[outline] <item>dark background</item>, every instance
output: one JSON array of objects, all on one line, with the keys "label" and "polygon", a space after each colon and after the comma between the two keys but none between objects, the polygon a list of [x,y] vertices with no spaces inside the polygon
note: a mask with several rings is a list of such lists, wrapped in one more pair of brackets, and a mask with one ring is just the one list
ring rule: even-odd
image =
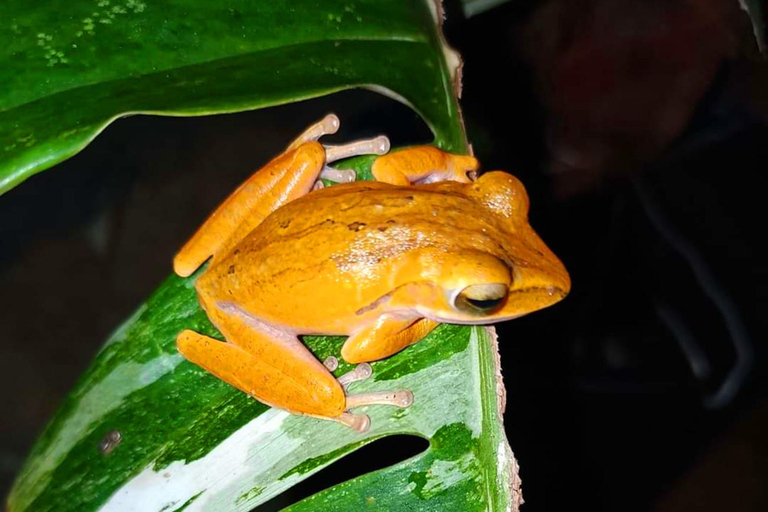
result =
[{"label": "dark background", "polygon": [[[447,38],[465,58],[462,104],[471,142],[485,169],[506,169],[522,179],[532,197],[531,222],[572,273],[573,293],[558,306],[497,327],[508,399],[505,427],[521,468],[526,512],[564,510],[582,505],[604,511],[768,510],[768,396],[766,380],[768,265],[762,246],[765,229],[768,91],[764,59],[757,56],[748,20],[733,1],[580,0],[540,2],[516,1],[467,19],[456,2],[448,2]],[[34,439],[107,336],[170,273],[173,254],[214,207],[249,174],[275,154],[307,124],[332,110],[343,120],[338,140],[385,132],[397,144],[428,142],[429,131],[416,115],[403,106],[368,91],[352,91],[313,101],[243,114],[197,118],[130,117],[114,123],[81,154],[15,188],[0,200],[0,277],[3,283],[0,356],[0,492],[7,491]],[[402,437],[336,463],[336,480],[406,457],[422,446]],[[315,477],[302,492],[314,492],[333,482]]]}]

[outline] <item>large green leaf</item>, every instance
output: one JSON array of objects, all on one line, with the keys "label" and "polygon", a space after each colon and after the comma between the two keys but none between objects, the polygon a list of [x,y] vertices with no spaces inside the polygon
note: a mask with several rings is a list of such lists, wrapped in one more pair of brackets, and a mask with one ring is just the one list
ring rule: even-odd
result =
[{"label": "large green leaf", "polygon": [[8,0],[0,3],[0,82],[0,194],[29,177],[77,153],[114,118],[135,113],[190,115],[240,111],[304,99],[352,87],[371,86],[390,91],[407,101],[427,120],[442,145],[459,150],[462,143],[450,81],[435,30],[426,28],[434,24],[426,2],[387,0],[350,0],[345,2],[301,0],[228,1],[202,0],[51,0],[44,1]]},{"label": "large green leaf", "polygon": [[[501,425],[501,387],[493,333],[485,329],[443,325],[426,339],[391,358],[374,364],[374,378],[356,384],[352,391],[413,389],[416,403],[408,409],[366,408],[373,428],[363,435],[336,424],[267,408],[186,361],[175,351],[175,335],[186,328],[221,338],[197,303],[192,277],[185,279],[170,277],[108,341],[37,442],[9,497],[9,511],[110,511],[251,510],[352,451],[385,435],[408,433],[429,439],[429,449],[413,458],[328,489],[293,506],[289,510],[509,510],[519,503],[514,462]],[[435,144],[460,151],[465,144],[445,51],[427,4],[384,0],[333,2],[250,3],[202,2],[124,3],[93,2],[5,3],[0,11],[20,40],[6,53],[12,93],[4,95],[0,126],[11,127],[2,168],[6,188],[79,150],[112,118],[132,111],[187,115],[240,110],[307,98],[354,86],[385,88],[416,108],[436,134]],[[304,340],[320,359],[339,353],[341,338],[309,337]],[[369,179],[370,157],[347,163]],[[73,43],[82,53],[57,50]],[[121,439],[104,451],[104,439]],[[94,23],[95,12],[112,23]]]},{"label": "large green leaf", "polygon": [[[194,498],[197,510],[249,510],[288,488],[347,453],[381,436],[399,433],[418,434],[430,440],[430,449],[413,459],[337,486],[294,506],[296,510],[351,510],[366,505],[367,510],[507,510],[509,501],[511,455],[501,431],[493,348],[487,330],[443,325],[427,338],[396,356],[374,364],[374,378],[358,384],[354,391],[409,388],[415,393],[415,405],[400,411],[382,406],[367,408],[373,428],[364,436],[335,423],[292,415],[264,406],[187,362],[176,352],[174,338],[183,327],[219,336],[198,307],[191,280],[170,277],[121,330],[113,336],[38,442],[10,497],[11,511],[178,510]],[[340,338],[314,337],[304,340],[321,359],[340,352]],[[97,449],[105,435],[116,429],[123,439],[108,456]]]},{"label": "large green leaf", "polygon": [[762,0],[741,0],[741,5],[748,13],[752,21],[755,36],[759,47],[762,52],[765,52],[766,46],[768,43],[766,40],[766,11],[764,3]]}]

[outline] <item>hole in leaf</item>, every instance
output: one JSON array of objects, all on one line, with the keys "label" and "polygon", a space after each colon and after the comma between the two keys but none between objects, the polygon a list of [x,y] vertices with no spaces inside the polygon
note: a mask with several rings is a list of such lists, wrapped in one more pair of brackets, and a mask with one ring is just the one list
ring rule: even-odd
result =
[{"label": "hole in leaf", "polygon": [[331,487],[368,473],[389,467],[424,452],[429,446],[429,442],[421,437],[410,435],[395,435],[381,438],[343,457],[290,489],[253,509],[251,512],[276,512]]}]

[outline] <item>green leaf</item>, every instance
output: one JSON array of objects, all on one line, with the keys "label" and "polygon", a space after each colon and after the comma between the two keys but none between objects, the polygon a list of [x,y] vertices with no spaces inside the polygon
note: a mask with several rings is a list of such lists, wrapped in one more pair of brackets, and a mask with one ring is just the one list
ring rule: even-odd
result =
[{"label": "green leaf", "polygon": [[760,51],[764,53],[768,42],[766,39],[766,12],[764,3],[760,0],[741,0],[740,2],[743,9],[747,11],[752,21],[754,32]]},{"label": "green leaf", "polygon": [[451,93],[451,82],[435,30],[425,28],[435,24],[425,2],[386,0],[351,0],[344,2],[320,2],[308,0],[230,1],[198,0],[48,0],[44,2],[9,0],[0,3],[0,40],[5,42],[0,51],[0,193],[82,150],[113,119],[136,113],[195,115],[241,111],[300,100],[354,87],[376,87],[406,99],[428,121],[442,147],[459,150],[464,139]]},{"label": "green leaf", "polygon": [[[333,422],[287,414],[257,402],[183,359],[175,347],[175,336],[184,328],[221,338],[198,305],[193,285],[196,275],[187,279],[171,276],[107,342],[37,442],[10,494],[8,507],[11,512],[123,511],[166,512],[185,510],[246,511],[271,499],[352,451],[383,436],[405,433],[425,437],[430,448],[413,458],[328,489],[294,505],[288,510],[511,510],[520,502],[515,463],[503,432],[501,416],[503,389],[500,381],[494,335],[487,329],[443,325],[417,344],[388,359],[373,364],[374,377],[354,385],[353,391],[412,389],[416,402],[409,408],[368,407],[373,428],[363,435]],[[361,85],[385,88],[415,108],[436,134],[436,145],[455,150],[466,149],[447,57],[429,4],[389,0],[334,2],[136,2],[98,0],[44,3],[6,2],[0,12],[18,38],[6,51],[4,72],[12,87],[3,93],[0,126],[12,128],[2,169],[5,189],[79,150],[113,118],[131,112],[159,112],[171,115],[192,115],[249,109],[307,98]],[[309,336],[303,339],[319,359],[339,354],[342,338]],[[363,178],[370,178],[371,157],[347,162]],[[62,57],[46,48],[78,44]],[[351,368],[343,363],[338,375]]]},{"label": "green leaf", "polygon": [[[191,279],[171,277],[109,341],[37,444],[12,493],[9,505],[12,511],[164,510],[176,510],[193,498],[202,510],[248,510],[294,485],[345,454],[381,436],[402,433],[417,434],[430,440],[429,450],[405,462],[330,489],[292,507],[297,510],[349,510],[367,503],[370,510],[506,510],[509,500],[504,482],[510,480],[511,456],[499,426],[493,347],[486,329],[442,325],[426,339],[391,358],[373,364],[374,377],[353,387],[354,392],[406,388],[415,392],[414,406],[400,410],[379,406],[364,409],[372,419],[372,428],[365,436],[332,422],[291,415],[262,405],[186,361],[176,352],[174,338],[183,327],[218,336],[197,303]],[[319,358],[339,353],[341,338],[311,337],[304,340]],[[123,440],[106,456],[97,448],[106,434],[117,429]]]}]

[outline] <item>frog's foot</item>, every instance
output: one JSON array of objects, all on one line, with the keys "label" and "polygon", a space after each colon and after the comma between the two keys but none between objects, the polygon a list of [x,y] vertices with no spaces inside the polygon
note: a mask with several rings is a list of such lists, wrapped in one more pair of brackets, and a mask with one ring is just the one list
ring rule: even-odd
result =
[{"label": "frog's foot", "polygon": [[[386,154],[390,148],[390,142],[386,136],[380,136],[370,139],[366,139],[340,145],[323,145],[326,153],[326,163],[329,163],[354,156],[369,154],[380,155]],[[322,136],[335,133],[338,131],[340,124],[339,118],[334,114],[328,114],[321,120],[310,126],[295,139],[291,142],[286,151],[289,151],[298,147],[307,142],[319,140]],[[332,177],[325,178],[334,181]]]},{"label": "frog's foot", "polygon": [[406,408],[412,405],[413,401],[413,393],[409,390],[399,390],[395,391],[372,392],[346,396],[346,404],[347,410],[340,416],[333,419],[360,432],[366,432],[370,426],[370,419],[368,415],[363,413],[351,413],[348,409],[369,405],[388,405],[402,408]]},{"label": "frog's foot", "polygon": [[289,151],[298,147],[307,142],[317,140],[324,135],[333,134],[338,131],[340,124],[339,118],[334,114],[327,114],[324,118],[310,126],[295,139],[291,143],[285,151]]},{"label": "frog's foot", "polygon": [[[408,390],[374,392],[351,395],[346,395],[346,411],[335,420],[359,432],[366,432],[370,426],[370,418],[364,413],[357,414],[349,412],[349,409],[369,405],[389,405],[402,408],[409,407],[413,402],[413,393]],[[338,379],[345,392],[351,383],[368,379],[372,374],[371,366],[367,363],[356,365],[355,369],[345,374]]]},{"label": "frog's foot", "polygon": [[356,174],[354,170],[345,170],[337,169],[328,165],[328,163],[355,156],[371,154],[380,155],[387,153],[391,147],[387,136],[379,136],[374,138],[355,141],[347,144],[339,145],[324,145],[325,150],[326,162],[313,189],[314,190],[324,187],[316,184],[323,182],[319,179],[324,179],[336,183],[347,183],[354,182],[356,178]]}]

